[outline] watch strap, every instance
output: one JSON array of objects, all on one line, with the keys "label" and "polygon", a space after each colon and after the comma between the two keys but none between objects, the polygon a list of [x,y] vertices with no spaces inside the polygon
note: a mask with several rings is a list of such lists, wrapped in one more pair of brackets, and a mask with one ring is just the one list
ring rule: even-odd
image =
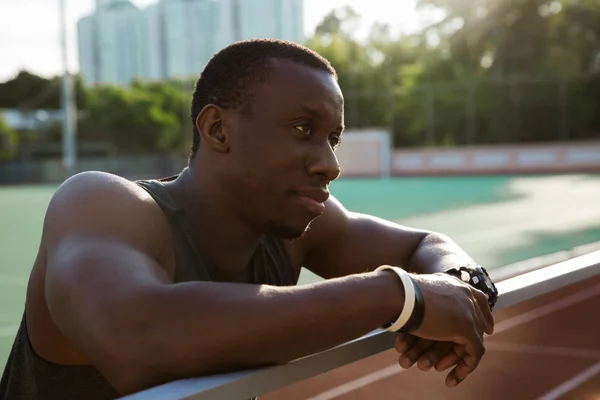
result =
[{"label": "watch strap", "polygon": [[452,268],[444,272],[455,277],[486,294],[488,297],[488,305],[492,311],[498,297],[498,291],[495,285],[491,279],[485,268],[479,265],[467,265],[457,268]]},{"label": "watch strap", "polygon": [[392,332],[411,332],[417,329],[420,325],[423,319],[425,309],[423,296],[421,290],[408,273],[401,268],[387,265],[382,265],[375,270],[377,271],[388,270],[395,273],[400,279],[404,288],[405,297],[404,304],[399,316],[395,321],[384,326],[383,328]]}]

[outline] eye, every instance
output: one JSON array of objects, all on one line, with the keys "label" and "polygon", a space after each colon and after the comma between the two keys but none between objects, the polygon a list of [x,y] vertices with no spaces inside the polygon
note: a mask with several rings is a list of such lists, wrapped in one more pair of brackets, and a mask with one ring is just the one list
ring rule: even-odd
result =
[{"label": "eye", "polygon": [[329,137],[329,142],[332,148],[335,149],[341,144],[341,137],[338,135],[333,135]]},{"label": "eye", "polygon": [[296,125],[295,128],[301,132],[308,136],[310,136],[312,127],[308,124],[303,124],[299,125]]}]

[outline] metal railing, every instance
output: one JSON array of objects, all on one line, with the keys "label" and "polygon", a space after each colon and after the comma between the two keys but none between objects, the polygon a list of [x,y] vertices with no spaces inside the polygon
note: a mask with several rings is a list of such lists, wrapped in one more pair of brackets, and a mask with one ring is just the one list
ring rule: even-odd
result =
[{"label": "metal railing", "polygon": [[[397,334],[379,330],[375,330],[367,335],[322,352],[299,359],[284,365],[248,370],[233,373],[180,380],[155,387],[123,398],[123,400],[171,400],[246,399],[261,395],[359,360],[392,348]],[[590,253],[500,281],[497,285],[500,294],[495,311],[508,307],[587,279],[600,274],[600,251],[595,251]]]}]

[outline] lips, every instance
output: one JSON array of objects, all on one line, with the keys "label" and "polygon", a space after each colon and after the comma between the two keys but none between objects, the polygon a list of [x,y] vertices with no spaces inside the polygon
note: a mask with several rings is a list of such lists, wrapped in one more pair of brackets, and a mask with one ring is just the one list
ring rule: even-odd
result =
[{"label": "lips", "polygon": [[319,203],[323,203],[327,201],[330,195],[329,191],[324,190],[320,190],[316,189],[317,190],[299,190],[295,192],[297,195],[311,199]]},{"label": "lips", "polygon": [[307,210],[313,214],[320,215],[325,211],[325,203],[330,195],[328,191],[318,190],[303,190],[295,192],[301,205]]}]

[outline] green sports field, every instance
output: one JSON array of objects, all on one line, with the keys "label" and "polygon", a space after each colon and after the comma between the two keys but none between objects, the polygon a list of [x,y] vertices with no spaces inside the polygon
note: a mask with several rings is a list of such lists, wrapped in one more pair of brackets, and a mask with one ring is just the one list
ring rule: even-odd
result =
[{"label": "green sports field", "polygon": [[[411,226],[439,231],[450,235],[482,264],[491,269],[539,255],[547,254],[600,240],[600,175],[558,175],[552,176],[437,177],[426,178],[356,179],[341,180],[332,184],[332,193],[343,202],[348,209],[371,214]],[[27,278],[38,248],[45,208],[57,186],[51,185],[0,187],[0,369],[3,369],[22,311]],[[303,272],[302,282],[312,281],[315,277]]]}]

